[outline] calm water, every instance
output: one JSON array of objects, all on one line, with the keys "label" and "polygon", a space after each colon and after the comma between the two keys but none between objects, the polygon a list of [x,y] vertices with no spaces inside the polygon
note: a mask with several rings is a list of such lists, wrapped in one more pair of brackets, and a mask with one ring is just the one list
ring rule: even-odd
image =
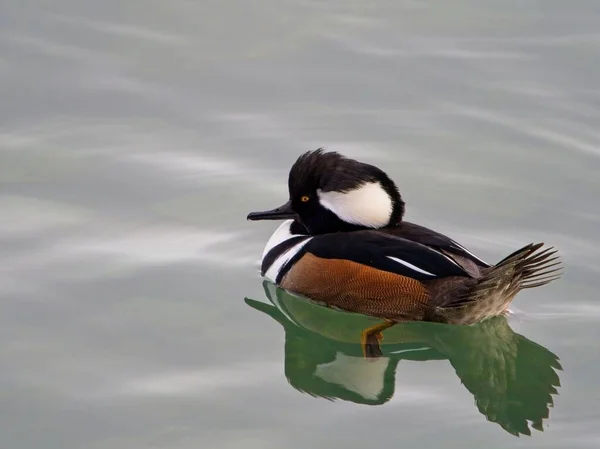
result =
[{"label": "calm water", "polygon": [[[600,211],[600,3],[593,1],[404,1],[140,1],[7,1],[0,4],[0,447],[7,448],[363,448],[367,446],[471,448],[599,448],[599,339]],[[322,145],[384,167],[399,185],[407,204],[407,218],[451,235],[491,262],[531,241],[545,241],[559,247],[567,268],[562,281],[518,295],[511,318],[462,329],[419,324],[390,330],[382,344],[383,358],[366,362],[357,343],[361,328],[372,323],[370,318],[324,310],[288,296],[261,281],[257,271],[261,250],[276,223],[246,223],[246,212],[278,205],[286,198],[287,170],[299,153]]]}]

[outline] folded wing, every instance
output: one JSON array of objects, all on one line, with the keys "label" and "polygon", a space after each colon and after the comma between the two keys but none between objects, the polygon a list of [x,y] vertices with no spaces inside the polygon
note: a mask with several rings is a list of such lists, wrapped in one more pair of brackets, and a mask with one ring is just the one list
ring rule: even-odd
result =
[{"label": "folded wing", "polygon": [[359,232],[328,234],[316,237],[303,249],[320,258],[327,259],[337,259],[351,261],[380,270],[397,274],[421,281],[454,276],[465,277],[470,277],[469,273],[465,270],[451,258],[432,248],[410,240],[375,231],[357,231]]}]

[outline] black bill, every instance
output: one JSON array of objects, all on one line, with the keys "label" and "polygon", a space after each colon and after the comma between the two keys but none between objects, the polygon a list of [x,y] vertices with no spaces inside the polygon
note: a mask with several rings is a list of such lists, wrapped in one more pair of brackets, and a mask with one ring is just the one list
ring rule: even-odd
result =
[{"label": "black bill", "polygon": [[252,221],[263,220],[272,220],[293,219],[297,217],[297,215],[292,208],[290,201],[281,206],[277,208],[271,210],[255,212],[248,213],[247,219]]}]

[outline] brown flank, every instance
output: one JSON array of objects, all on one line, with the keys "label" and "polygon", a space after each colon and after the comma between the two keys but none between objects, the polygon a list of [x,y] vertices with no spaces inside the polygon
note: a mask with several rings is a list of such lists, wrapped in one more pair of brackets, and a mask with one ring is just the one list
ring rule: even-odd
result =
[{"label": "brown flank", "polygon": [[422,282],[408,277],[380,270],[348,260],[321,258],[307,252],[301,259],[296,262],[280,283],[281,288],[300,293],[316,301],[322,302],[330,306],[359,313],[393,319],[422,320],[430,307],[428,290]]}]

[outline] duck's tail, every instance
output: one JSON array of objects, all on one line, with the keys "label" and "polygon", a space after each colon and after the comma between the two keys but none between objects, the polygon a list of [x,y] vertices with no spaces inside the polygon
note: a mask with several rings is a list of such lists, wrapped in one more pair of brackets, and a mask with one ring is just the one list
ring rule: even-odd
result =
[{"label": "duck's tail", "polygon": [[465,323],[476,322],[494,316],[504,314],[515,295],[522,289],[542,286],[560,277],[562,273],[562,265],[556,250],[552,247],[539,251],[542,247],[543,243],[527,245],[511,254],[492,267],[470,288],[449,304],[449,309],[455,309],[449,314],[455,318],[464,317],[458,320]]}]

